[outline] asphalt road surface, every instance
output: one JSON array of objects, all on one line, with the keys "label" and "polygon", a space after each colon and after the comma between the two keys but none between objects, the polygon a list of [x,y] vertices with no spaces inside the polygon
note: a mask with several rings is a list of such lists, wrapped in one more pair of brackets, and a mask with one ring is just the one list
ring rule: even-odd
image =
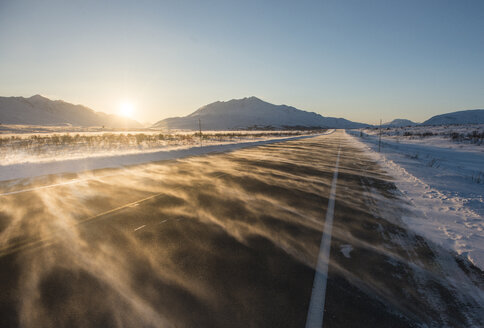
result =
[{"label": "asphalt road surface", "polygon": [[484,327],[484,274],[468,262],[428,242],[405,227],[401,218],[410,211],[389,177],[359,149],[342,130],[330,135],[254,147],[231,152],[73,175],[51,176],[0,184],[0,327],[318,327]]}]

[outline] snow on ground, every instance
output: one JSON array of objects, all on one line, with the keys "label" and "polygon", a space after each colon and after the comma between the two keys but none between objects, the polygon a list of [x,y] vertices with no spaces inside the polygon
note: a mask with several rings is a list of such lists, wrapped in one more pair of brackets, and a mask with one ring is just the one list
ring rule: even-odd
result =
[{"label": "snow on ground", "polygon": [[[453,125],[431,126],[414,126],[398,127],[382,128],[382,137],[388,140],[392,140],[398,142],[417,144],[431,145],[442,148],[463,150],[475,152],[484,152],[484,124],[468,124],[466,125]],[[360,129],[359,131],[366,134],[375,135],[379,134],[379,128]]]},{"label": "snow on ground", "polygon": [[[4,165],[0,165],[0,181],[28,178],[38,176],[63,173],[74,173],[83,171],[107,168],[113,168],[150,162],[180,158],[190,156],[208,154],[208,153],[229,151],[246,147],[291,140],[302,138],[312,137],[319,134],[308,134],[310,135],[292,136],[278,136],[272,135],[256,138],[249,137],[232,139],[229,141],[212,140],[209,144],[205,139],[200,148],[198,141],[194,139],[195,143],[162,148],[148,149],[138,149],[134,151],[113,151],[91,154],[87,152],[77,153],[67,152],[63,155],[41,160],[35,158],[23,159],[20,161],[8,162]],[[334,130],[328,130],[322,134],[331,134]]]},{"label": "snow on ground", "polygon": [[386,136],[382,137],[381,153],[378,153],[378,137],[376,133],[370,135],[358,130],[346,132],[353,137],[356,143],[383,165],[396,180],[397,187],[408,199],[413,214],[404,218],[407,225],[417,233],[424,236],[440,245],[449,248],[466,257],[478,267],[484,270],[484,154],[481,150],[482,146],[470,145],[456,150],[451,140],[425,143],[425,138],[416,142],[411,139],[400,138],[396,140],[394,136]]}]

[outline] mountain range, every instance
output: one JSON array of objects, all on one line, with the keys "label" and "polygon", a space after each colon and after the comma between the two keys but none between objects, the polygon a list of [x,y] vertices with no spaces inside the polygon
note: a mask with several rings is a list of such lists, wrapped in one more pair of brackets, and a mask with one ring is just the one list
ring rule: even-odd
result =
[{"label": "mountain range", "polygon": [[405,119],[396,119],[390,122],[382,124],[382,127],[401,127],[405,126],[426,125],[442,125],[465,124],[484,124],[484,109],[473,109],[471,110],[465,110],[442,114],[434,116],[421,123],[416,123],[412,121]]},{"label": "mountain range", "polygon": [[[264,101],[256,97],[240,98],[227,101],[218,101],[207,105],[184,117],[177,117],[169,118],[159,121],[152,126],[153,128],[172,129],[197,130],[200,122],[204,130],[265,129],[263,128],[284,129],[307,128],[360,128],[372,125],[354,122],[341,118],[325,117],[316,113],[302,110],[286,105],[275,105]],[[19,97],[0,97],[0,124],[41,125],[68,125],[86,127],[90,126],[117,128],[138,128],[143,126],[136,121],[123,117],[95,111],[82,105],[75,105],[59,100],[51,100],[38,94],[29,98]],[[453,112],[434,116],[420,124],[404,119],[396,119],[383,125],[389,127],[421,125],[484,124],[484,109],[476,109]]]},{"label": "mountain range", "polygon": [[475,109],[473,110],[466,110],[449,113],[434,116],[431,118],[420,124],[422,125],[440,125],[463,124],[484,124],[484,109]]},{"label": "mountain range", "polygon": [[262,129],[267,128],[281,129],[292,128],[358,128],[367,127],[368,124],[353,122],[342,118],[324,117],[316,113],[305,111],[286,105],[275,105],[264,101],[256,97],[249,97],[247,98],[230,100],[225,102],[218,101],[207,105],[200,108],[188,116],[182,117],[167,118],[158,122],[152,126],[156,128],[179,129],[195,130],[199,128],[199,119],[204,130],[228,130],[254,128]]},{"label": "mountain range", "polygon": [[0,123],[5,124],[40,125],[61,125],[86,126],[102,126],[114,128],[134,128],[141,127],[141,124],[133,120],[116,115],[112,115],[101,112],[97,112],[85,106],[71,104],[58,99],[54,101],[40,95],[36,95],[28,98],[20,97],[0,97]]}]

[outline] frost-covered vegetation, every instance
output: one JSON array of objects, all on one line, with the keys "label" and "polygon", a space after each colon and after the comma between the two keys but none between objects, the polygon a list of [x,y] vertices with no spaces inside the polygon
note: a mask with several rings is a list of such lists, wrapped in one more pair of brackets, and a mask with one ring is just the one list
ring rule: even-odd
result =
[{"label": "frost-covered vegetation", "polygon": [[[467,124],[465,125],[453,125],[431,126],[418,126],[396,127],[392,127],[382,128],[382,136],[386,137],[390,137],[397,140],[404,138],[408,140],[416,140],[425,138],[444,139],[456,143],[461,143],[477,145],[484,145],[484,124]],[[380,132],[378,127],[367,129],[362,130],[363,133],[372,134],[377,134]]]}]

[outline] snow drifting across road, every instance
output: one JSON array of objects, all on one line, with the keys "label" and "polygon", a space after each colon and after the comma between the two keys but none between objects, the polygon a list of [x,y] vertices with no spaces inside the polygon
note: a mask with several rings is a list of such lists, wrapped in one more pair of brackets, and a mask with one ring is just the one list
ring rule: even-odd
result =
[{"label": "snow drifting across road", "polygon": [[[84,171],[108,168],[115,168],[124,166],[141,164],[150,162],[175,159],[190,156],[204,155],[209,153],[229,151],[246,147],[311,137],[316,136],[320,134],[302,135],[304,136],[270,138],[254,141],[243,140],[238,142],[234,142],[205,145],[201,147],[193,145],[185,147],[179,147],[175,149],[169,149],[132,153],[119,153],[113,152],[105,156],[90,156],[86,153],[84,158],[71,158],[65,157],[55,161],[41,162],[27,162],[8,165],[0,165],[0,181],[28,178],[53,174],[68,173],[75,173]],[[335,130],[328,130],[322,134],[330,134]]]},{"label": "snow drifting across road", "polygon": [[422,144],[412,144],[401,141],[382,140],[381,153],[378,153],[378,137],[374,135],[360,134],[360,131],[347,131],[353,138],[356,144],[360,146],[376,160],[381,163],[394,178],[398,189],[407,197],[412,208],[409,212],[414,214],[404,218],[407,225],[417,233],[466,257],[480,269],[484,270],[484,182],[479,176],[484,170],[484,153],[449,149]]}]

